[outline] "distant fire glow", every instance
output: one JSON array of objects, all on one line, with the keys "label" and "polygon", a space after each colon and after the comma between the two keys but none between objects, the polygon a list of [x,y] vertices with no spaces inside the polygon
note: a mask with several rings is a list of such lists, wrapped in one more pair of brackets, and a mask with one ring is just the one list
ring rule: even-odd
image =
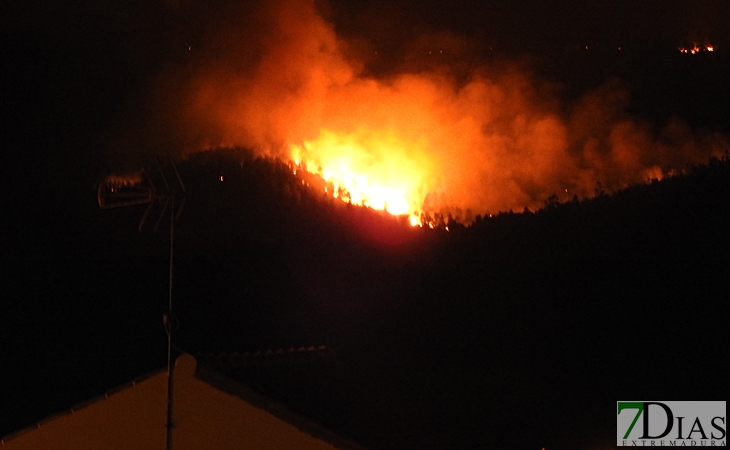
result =
[{"label": "distant fire glow", "polygon": [[692,44],[694,45],[690,47],[679,47],[678,49],[680,53],[687,54],[691,54],[693,55],[705,52],[711,53],[715,51],[715,47],[713,45],[709,44],[701,47],[696,44]]}]

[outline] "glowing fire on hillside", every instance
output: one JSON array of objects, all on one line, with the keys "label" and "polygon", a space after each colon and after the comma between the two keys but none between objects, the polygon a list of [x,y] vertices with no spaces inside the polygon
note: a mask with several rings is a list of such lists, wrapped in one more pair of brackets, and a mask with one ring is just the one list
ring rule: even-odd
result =
[{"label": "glowing fire on hillside", "polygon": [[694,55],[703,52],[711,53],[715,51],[715,47],[711,44],[707,44],[701,47],[694,43],[691,47],[679,47],[678,49],[680,53],[686,54],[690,54]]},{"label": "glowing fire on hillside", "polygon": [[291,145],[291,158],[294,165],[294,172],[302,170],[321,176],[327,182],[323,188],[325,193],[344,202],[368,207],[398,216],[408,215],[411,225],[420,225],[420,217],[427,188],[425,166],[409,156],[405,150],[407,144],[403,142],[393,133],[382,136],[361,133],[345,134],[323,130],[315,141],[307,141],[300,145]]},{"label": "glowing fire on hillside", "polygon": [[[476,215],[541,208],[550,197],[563,202],[660,178],[675,168],[706,161],[709,156],[722,154],[728,147],[727,138],[714,134],[698,134],[678,118],[656,126],[628,115],[629,95],[619,82],[610,82],[565,105],[560,87],[538,78],[527,63],[474,59],[474,47],[468,38],[445,32],[423,33],[402,44],[403,52],[388,70],[377,70],[378,48],[354,36],[339,36],[336,27],[321,15],[314,0],[271,0],[259,2],[235,2],[243,10],[223,27],[216,27],[194,55],[189,67],[166,75],[159,105],[179,105],[159,113],[189,151],[221,147],[247,147],[290,164],[293,170],[318,174],[324,181],[311,184],[335,199],[409,217],[412,224],[429,224],[427,216],[440,216],[469,224]],[[720,50],[708,45],[689,50],[716,53]],[[428,52],[448,47],[436,60]]]}]

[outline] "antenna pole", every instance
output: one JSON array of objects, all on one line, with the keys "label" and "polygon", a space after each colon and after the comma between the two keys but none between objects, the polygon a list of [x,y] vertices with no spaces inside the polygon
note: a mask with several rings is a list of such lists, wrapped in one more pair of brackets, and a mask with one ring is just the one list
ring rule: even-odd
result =
[{"label": "antenna pole", "polygon": [[[172,433],[174,428],[173,417],[173,374],[174,370],[172,336],[178,325],[173,313],[174,248],[175,221],[180,217],[185,201],[184,195],[185,187],[179,172],[173,160],[169,161],[174,174],[169,183],[165,171],[165,167],[156,158],[156,167],[159,173],[159,177],[153,177],[148,167],[143,172],[144,181],[150,186],[145,185],[142,179],[128,183],[124,181],[116,181],[109,178],[99,185],[97,192],[97,200],[100,207],[104,209],[149,203],[139,225],[140,232],[143,228],[152,211],[156,209],[161,205],[161,211],[152,231],[157,232],[158,226],[162,223],[169,205],[170,223],[169,276],[168,285],[169,289],[168,310],[162,317],[168,340],[167,353],[167,373],[168,377],[167,394],[166,449],[172,450]],[[182,199],[178,211],[175,210],[175,195],[179,186]],[[158,187],[160,179],[164,185]]]},{"label": "antenna pole", "polygon": [[172,450],[172,431],[174,427],[173,422],[173,372],[172,349],[172,335],[174,326],[173,319],[172,302],[173,298],[174,250],[175,196],[175,189],[171,188],[171,195],[170,232],[169,276],[169,285],[168,310],[164,320],[168,340],[167,355],[167,370],[168,374],[167,393],[167,415],[166,450]]}]

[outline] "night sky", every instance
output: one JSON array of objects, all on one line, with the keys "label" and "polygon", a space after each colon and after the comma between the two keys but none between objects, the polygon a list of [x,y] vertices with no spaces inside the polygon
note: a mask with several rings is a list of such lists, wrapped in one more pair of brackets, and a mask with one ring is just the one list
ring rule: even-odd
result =
[{"label": "night sky", "polygon": [[[16,2],[2,7],[0,36],[3,157],[1,235],[3,271],[0,280],[0,437],[164,365],[166,347],[161,318],[166,302],[167,241],[164,234],[136,233],[142,209],[102,211],[96,205],[96,185],[106,174],[137,169],[154,156],[182,156],[185,143],[171,112],[183,106],[171,100],[187,75],[212,61],[229,63],[224,37],[241,27],[241,36],[255,38],[259,33],[255,2],[173,0],[165,1],[122,1]],[[679,327],[682,310],[697,324],[707,317],[691,308],[697,304],[717,319],[726,312],[715,303],[721,288],[716,279],[727,266],[727,238],[716,247],[694,234],[696,253],[684,240],[691,225],[672,214],[665,234],[652,241],[650,214],[632,221],[635,206],[627,199],[624,219],[589,222],[562,218],[570,226],[614,234],[619,245],[612,250],[611,240],[596,242],[596,259],[589,258],[592,235],[588,230],[578,257],[562,254],[578,271],[547,279],[552,272],[528,275],[550,292],[503,282],[498,298],[515,300],[509,308],[483,310],[466,301],[449,304],[448,295],[476,298],[501,258],[518,272],[551,266],[550,245],[495,227],[506,236],[496,260],[483,257],[473,247],[484,249],[491,238],[442,239],[424,235],[385,251],[357,227],[315,245],[329,225],[310,225],[310,235],[282,227],[260,232],[263,224],[203,206],[216,190],[201,182],[201,191],[187,212],[189,253],[183,252],[181,297],[193,304],[195,297],[233,298],[237,289],[251,296],[269,294],[276,304],[212,302],[208,313],[203,306],[187,306],[191,317],[205,317],[186,338],[187,350],[255,351],[267,347],[325,344],[343,352],[348,364],[374,363],[374,374],[395,385],[433,368],[424,363],[427,349],[448,353],[447,362],[461,368],[447,374],[464,376],[465,387],[479,386],[480,370],[462,370],[472,337],[479,356],[510,354],[528,346],[520,339],[500,341],[500,331],[511,332],[503,322],[486,333],[474,317],[527,314],[526,326],[543,313],[560,329],[549,344],[573,345],[595,372],[619,373],[609,367],[623,360],[607,340],[593,349],[561,334],[595,336],[599,331],[585,331],[581,321],[621,323],[613,306],[589,308],[579,317],[581,295],[594,292],[598,302],[621,297],[624,307],[637,297],[670,299],[664,317],[652,316],[650,307],[640,310],[647,338],[665,321]],[[636,120],[663,127],[671,117],[681,117],[697,133],[730,132],[730,2],[722,0],[492,1],[331,0],[314,3],[363,65],[363,76],[384,77],[421,67],[410,58],[422,35],[432,36],[430,42],[460,43],[458,62],[477,65],[522,61],[550,86],[565,111],[588,90],[618,78],[632,97],[627,108]],[[716,366],[727,357],[726,340],[713,331],[714,318],[700,338],[698,329],[670,340],[686,356],[676,355],[677,366],[658,364],[665,373],[712,384],[722,378]],[[608,420],[585,433],[611,430],[615,395],[605,389],[642,396],[638,381],[628,391],[603,377],[592,390],[588,379],[569,379],[607,403],[604,417],[591,410],[597,420]],[[515,401],[540,404],[556,400],[552,392],[562,376],[550,370],[543,385],[538,378],[515,380]],[[638,293],[626,285],[646,281],[621,265],[630,259],[637,269],[654,268],[652,258],[642,259],[641,247],[669,255]],[[662,379],[646,394],[658,400],[690,400],[673,384],[645,367],[638,373]],[[707,215],[706,236],[721,237],[728,215]],[[573,365],[567,346],[555,358],[523,363],[528,371],[543,363]],[[571,310],[564,327],[555,308],[520,303],[527,298],[557,301],[555,307]],[[248,223],[249,237],[202,238],[205,229],[223,237],[238,233],[226,220]],[[715,45],[714,55],[680,56],[678,46]],[[233,317],[250,313],[259,320],[244,333]],[[690,287],[651,291],[673,277]],[[290,253],[266,254],[290,239],[298,243]],[[637,350],[626,357],[634,367],[651,362]],[[522,232],[568,239],[565,235],[519,226]],[[507,355],[509,370],[519,371],[522,359]],[[350,297],[349,306],[333,306],[327,298]],[[538,250],[515,257],[508,249],[526,250],[532,242]],[[581,444],[606,439],[578,432]],[[290,217],[276,208],[261,214],[269,218]],[[435,375],[421,378],[424,390],[441,379]],[[444,260],[431,264],[421,262],[432,251]],[[689,393],[707,396],[716,391],[695,386]],[[687,260],[673,259],[667,238]],[[380,263],[406,278],[376,271]],[[389,342],[382,354],[372,348],[383,339]],[[225,211],[230,193],[214,206]],[[472,395],[453,387],[454,399]],[[212,277],[194,283],[196,271]],[[398,335],[398,322],[405,318],[404,335]],[[603,262],[614,269],[596,275]],[[537,432],[519,443],[537,442]],[[282,299],[310,298],[311,304]],[[348,253],[336,248],[343,243],[351,246]],[[698,272],[682,271],[692,263]],[[601,334],[613,331],[604,323]],[[343,321],[335,327],[327,319]]]}]

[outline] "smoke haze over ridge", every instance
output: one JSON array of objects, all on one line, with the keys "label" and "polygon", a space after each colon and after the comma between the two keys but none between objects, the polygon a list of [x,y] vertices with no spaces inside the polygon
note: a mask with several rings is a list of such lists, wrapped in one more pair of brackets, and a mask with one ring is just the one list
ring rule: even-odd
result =
[{"label": "smoke haze over ridge", "polygon": [[209,148],[241,146],[255,149],[258,153],[290,159],[289,146],[312,142],[318,164],[341,159],[339,152],[351,152],[358,165],[387,183],[403,172],[410,174],[404,189],[418,197],[427,211],[470,211],[476,213],[539,207],[552,194],[563,200],[592,195],[599,183],[606,191],[661,177],[690,163],[701,163],[729,148],[723,135],[693,131],[679,118],[657,127],[625,113],[631,99],[619,80],[612,80],[567,105],[560,97],[561,86],[540,79],[525,60],[482,59],[484,44],[447,30],[408,32],[405,41],[393,42],[399,56],[383,69],[379,47],[351,33],[342,37],[328,17],[334,17],[332,6],[310,0],[279,0],[225,6],[201,22],[196,43],[191,44],[187,57],[167,64],[155,83],[145,148],[175,147],[188,152]]}]

